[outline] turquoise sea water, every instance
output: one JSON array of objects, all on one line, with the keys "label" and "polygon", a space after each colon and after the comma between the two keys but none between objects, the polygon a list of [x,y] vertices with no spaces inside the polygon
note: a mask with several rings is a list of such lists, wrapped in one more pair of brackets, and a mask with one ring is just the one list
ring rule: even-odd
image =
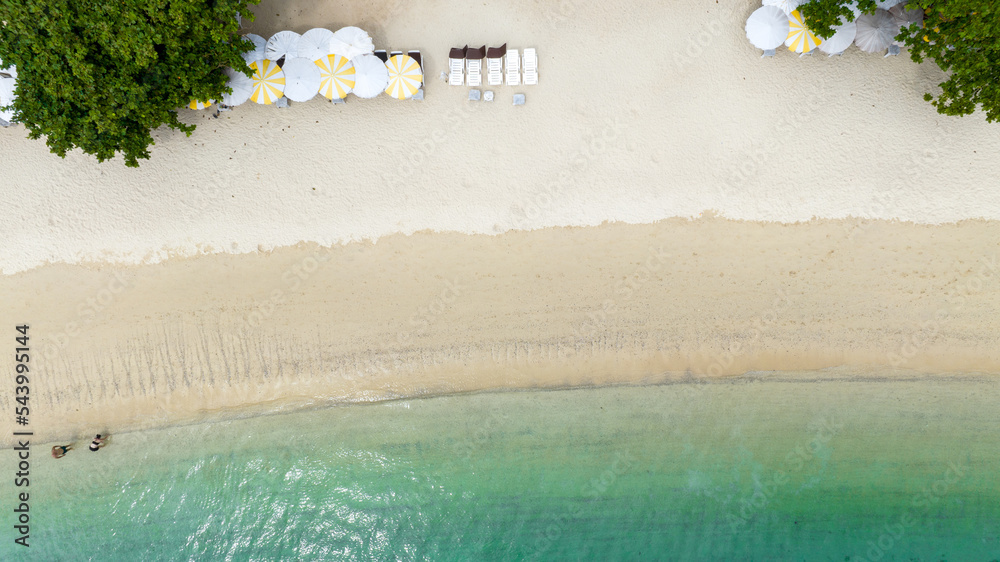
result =
[{"label": "turquoise sea water", "polygon": [[[30,549],[13,545],[11,502],[16,490],[7,477],[0,488],[5,515],[1,560],[698,560],[992,560],[1000,558],[1000,385],[982,377],[950,382],[869,381],[848,383],[762,376],[723,383],[468,395],[339,408],[117,435],[106,449],[92,454],[83,445],[58,461],[36,443],[32,462]],[[4,450],[0,462],[12,475],[16,462],[12,450]]]}]

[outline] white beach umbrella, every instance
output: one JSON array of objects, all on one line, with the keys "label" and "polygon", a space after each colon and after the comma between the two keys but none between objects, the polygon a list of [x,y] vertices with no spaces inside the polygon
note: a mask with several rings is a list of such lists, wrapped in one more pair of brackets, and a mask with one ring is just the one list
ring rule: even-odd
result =
[{"label": "white beach umbrella", "polygon": [[333,32],[324,28],[315,28],[303,33],[298,42],[296,56],[308,59],[312,61],[316,61],[330,54],[330,40],[333,36]]},{"label": "white beach umbrella", "polygon": [[423,81],[422,71],[419,64],[412,58],[406,55],[394,55],[385,63],[389,76],[389,83],[384,92],[397,99],[402,100],[411,98],[418,90]]},{"label": "white beach umbrella", "polygon": [[857,31],[857,26],[854,21],[848,22],[841,20],[841,24],[833,27],[834,33],[831,37],[824,39],[818,48],[825,53],[832,55],[840,54],[845,50],[854,42]]},{"label": "white beach umbrella", "polygon": [[899,32],[899,27],[888,12],[878,8],[874,15],[863,14],[856,19],[857,29],[855,43],[862,51],[873,53],[887,49],[893,42],[895,37]]},{"label": "white beach umbrella", "polygon": [[293,58],[297,56],[297,47],[300,37],[298,33],[286,30],[277,32],[268,39],[265,49],[265,59],[273,61],[277,61],[283,57],[288,58]]},{"label": "white beach umbrella", "polygon": [[[15,90],[17,81],[13,78],[0,78],[0,108],[6,107],[13,102],[16,97]],[[0,109],[0,119],[8,123],[13,123],[13,109]]]},{"label": "white beach umbrella", "polygon": [[914,24],[922,24],[924,17],[924,11],[918,8],[908,9],[905,4],[900,4],[889,9],[888,11],[896,23],[902,26]]},{"label": "white beach umbrella", "polygon": [[371,38],[368,33],[359,28],[351,26],[342,28],[335,32],[331,38],[329,50],[330,54],[335,54],[343,56],[350,60],[362,55],[374,53],[374,45]]},{"label": "white beach umbrella", "polygon": [[313,98],[318,94],[321,81],[321,76],[319,68],[311,59],[300,57],[286,59],[282,68],[285,75],[285,85],[284,94],[290,101],[303,102]]},{"label": "white beach umbrella", "polygon": [[760,49],[767,50],[774,49],[782,45],[788,36],[789,32],[789,18],[782,10],[774,6],[763,6],[752,13],[746,22],[745,29],[747,37],[754,46]]},{"label": "white beach umbrella", "polygon": [[5,78],[0,78],[0,105],[7,105],[16,97],[14,93],[16,86],[16,79],[3,77]]},{"label": "white beach umbrella", "polygon": [[[915,24],[919,24],[920,29],[923,27],[924,12],[919,9],[908,10],[904,4],[899,4],[888,10],[894,21],[900,28],[909,26]],[[901,47],[905,47],[905,43],[898,41],[894,41],[895,44]]]},{"label": "white beach umbrella", "polygon": [[249,64],[254,71],[252,79],[253,83],[253,89],[250,99],[256,103],[270,105],[282,97],[285,84],[284,74],[275,62],[266,59],[262,59]]},{"label": "white beach umbrella", "polygon": [[353,93],[362,98],[374,98],[385,90],[389,82],[389,74],[386,65],[377,57],[371,54],[365,54],[350,60],[354,66],[356,75]]},{"label": "white beach umbrella", "polygon": [[887,10],[892,7],[905,2],[907,0],[875,0],[876,6],[879,9]]},{"label": "white beach umbrella", "polygon": [[246,34],[242,37],[253,42],[255,48],[251,51],[243,53],[242,56],[248,65],[253,62],[265,58],[265,54],[266,40],[261,36],[254,34]]},{"label": "white beach umbrella", "polygon": [[16,66],[12,65],[5,68],[3,64],[2,60],[0,60],[0,73],[8,74],[13,78],[17,78],[17,71]]},{"label": "white beach umbrella", "polygon": [[355,84],[356,76],[353,64],[347,58],[340,55],[329,55],[313,62],[320,70],[321,81],[319,89],[319,93],[331,100],[335,98],[342,99],[351,92]]},{"label": "white beach umbrella", "polygon": [[221,99],[221,103],[228,106],[237,106],[248,101],[253,92],[254,86],[253,80],[242,73],[231,68],[225,68],[224,71],[228,78],[226,85],[233,90],[231,94],[223,93]]},{"label": "white beach umbrella", "polygon": [[789,16],[789,32],[784,44],[793,52],[802,53],[808,53],[822,43],[822,39],[817,36],[806,26],[801,15],[798,11],[793,11]]},{"label": "white beach umbrella", "polygon": [[762,6],[772,6],[781,9],[786,15],[790,15],[799,6],[805,3],[807,0],[762,0]]}]

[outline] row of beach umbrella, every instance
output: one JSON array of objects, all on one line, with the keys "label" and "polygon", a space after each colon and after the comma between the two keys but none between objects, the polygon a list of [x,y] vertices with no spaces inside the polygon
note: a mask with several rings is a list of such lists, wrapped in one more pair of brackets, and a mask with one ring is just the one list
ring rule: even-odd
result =
[{"label": "row of beach umbrella", "polygon": [[[424,81],[419,61],[407,55],[395,55],[384,62],[374,54],[374,45],[368,33],[356,27],[347,27],[334,32],[321,28],[313,29],[300,35],[290,31],[278,32],[268,40],[253,34],[244,35],[256,46],[253,50],[243,54],[244,59],[254,72],[251,78],[232,68],[224,68],[232,93],[223,94],[220,101],[227,106],[237,106],[249,101],[269,105],[284,97],[293,101],[306,101],[320,94],[330,100],[345,98],[350,93],[363,98],[373,98],[384,92],[398,99],[408,99],[418,91]],[[6,67],[0,61],[0,127],[13,124],[13,109],[3,109],[15,99],[17,71],[14,66]],[[188,105],[192,109],[204,109],[214,104],[215,100],[193,101]]]},{"label": "row of beach umbrella", "polygon": [[[423,82],[422,70],[418,61],[406,54],[395,55],[384,62],[374,54],[374,45],[368,33],[358,27],[345,27],[335,32],[322,28],[312,29],[302,34],[290,31],[280,31],[267,40],[255,34],[248,34],[243,37],[253,42],[255,48],[242,56],[253,71],[251,78],[232,68],[225,68],[231,93],[222,95],[221,104],[232,107],[251,101],[259,104],[272,105],[283,97],[296,102],[305,102],[320,94],[330,100],[343,99],[350,93],[362,98],[373,98],[383,93],[398,99],[407,99],[416,94]],[[193,109],[203,109],[215,102],[209,102],[192,101],[189,107]]]},{"label": "row of beach umbrella", "polygon": [[901,28],[913,24],[922,24],[924,12],[918,9],[907,10],[904,0],[880,0],[874,14],[861,14],[854,2],[848,5],[855,15],[855,20],[850,22],[841,20],[841,24],[833,27],[834,34],[824,40],[812,32],[797,9],[805,1],[795,0],[763,0],[763,6],[754,11],[747,20],[745,29],[747,37],[754,46],[763,50],[766,55],[773,55],[775,49],[783,45],[793,52],[807,54],[817,49],[831,56],[841,54],[853,44],[863,51],[871,53],[889,50],[889,54],[898,54],[900,47],[905,45],[895,40]]}]

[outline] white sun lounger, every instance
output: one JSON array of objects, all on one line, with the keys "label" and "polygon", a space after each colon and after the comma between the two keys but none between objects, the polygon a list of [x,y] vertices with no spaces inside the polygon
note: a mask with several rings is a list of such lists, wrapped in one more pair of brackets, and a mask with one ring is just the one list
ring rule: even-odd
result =
[{"label": "white sun lounger", "polygon": [[524,50],[523,61],[524,67],[523,76],[525,85],[534,85],[538,83],[538,74],[537,69],[538,59],[534,48],[528,48]]},{"label": "white sun lounger", "polygon": [[509,85],[516,86],[520,84],[520,60],[519,51],[516,49],[510,49],[506,54],[506,83]]},{"label": "white sun lounger", "polygon": [[487,49],[487,81],[489,85],[495,86],[503,84],[503,59],[506,54],[506,43],[500,47]]},{"label": "white sun lounger", "polygon": [[489,85],[500,85],[503,83],[502,58],[496,58],[494,59],[487,59],[487,80]]},{"label": "white sun lounger", "polygon": [[477,49],[470,49],[466,57],[467,85],[471,87],[477,87],[481,85],[482,81],[482,62],[485,57],[485,45],[481,48]]},{"label": "white sun lounger", "polygon": [[448,80],[450,85],[461,86],[464,82],[464,59],[450,59],[450,71]]},{"label": "white sun lounger", "polygon": [[468,85],[471,87],[475,87],[480,86],[482,77],[481,73],[482,65],[482,60],[476,59],[466,60],[467,66],[466,70],[468,75]]},{"label": "white sun lounger", "polygon": [[449,72],[448,81],[449,85],[460,86],[464,85],[464,77],[465,57],[468,47],[463,48],[452,48],[449,55]]}]

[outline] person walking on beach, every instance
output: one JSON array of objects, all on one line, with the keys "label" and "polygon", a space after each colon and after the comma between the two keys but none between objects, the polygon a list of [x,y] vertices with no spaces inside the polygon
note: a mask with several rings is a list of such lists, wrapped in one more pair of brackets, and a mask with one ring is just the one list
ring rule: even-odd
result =
[{"label": "person walking on beach", "polygon": [[72,445],[68,445],[66,446],[53,446],[51,452],[53,457],[58,459],[64,456],[68,451],[72,449]]},{"label": "person walking on beach", "polygon": [[106,438],[101,438],[101,434],[97,434],[96,436],[89,446],[90,450],[95,452],[106,445]]}]

